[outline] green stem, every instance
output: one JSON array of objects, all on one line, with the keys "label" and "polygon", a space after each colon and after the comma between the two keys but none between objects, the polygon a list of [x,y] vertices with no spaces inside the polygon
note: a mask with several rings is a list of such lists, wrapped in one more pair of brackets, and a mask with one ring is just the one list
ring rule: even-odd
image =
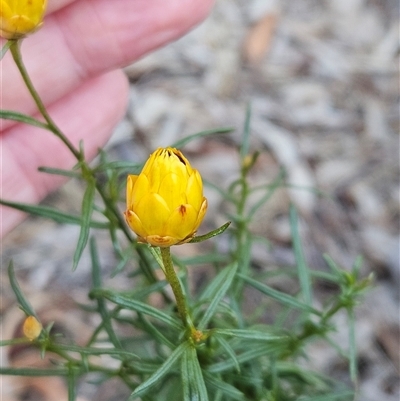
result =
[{"label": "green stem", "polygon": [[10,48],[10,52],[27,88],[40,112],[44,118],[48,125],[48,127],[56,136],[60,138],[63,142],[79,161],[82,161],[82,155],[62,132],[57,126],[50,116],[45,107],[31,80],[23,62],[20,50],[21,41],[16,40],[11,42]]},{"label": "green stem", "polygon": [[166,277],[171,286],[173,292],[175,297],[179,314],[185,327],[189,328],[191,331],[195,330],[193,323],[189,314],[186,302],[186,298],[183,292],[181,284],[176,273],[174,269],[173,263],[170,252],[170,247],[161,247],[160,249]]}]

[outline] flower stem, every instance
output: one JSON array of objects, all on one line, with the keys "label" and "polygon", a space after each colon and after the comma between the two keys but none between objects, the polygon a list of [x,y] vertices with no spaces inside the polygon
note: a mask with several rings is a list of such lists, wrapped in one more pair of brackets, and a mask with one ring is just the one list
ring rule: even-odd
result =
[{"label": "flower stem", "polygon": [[186,298],[183,292],[182,286],[174,269],[173,263],[170,252],[170,247],[160,247],[161,254],[164,267],[164,271],[167,279],[170,284],[175,297],[179,314],[185,327],[189,328],[192,333],[195,329],[193,323],[189,314],[186,302]]},{"label": "flower stem", "polygon": [[47,123],[50,130],[58,137],[62,140],[62,141],[79,161],[82,161],[83,157],[81,154],[68,139],[57,126],[50,116],[45,107],[31,80],[23,62],[20,50],[21,41],[12,41],[9,49],[11,53],[15,63],[22,77],[24,82],[34,101],[40,112]]}]

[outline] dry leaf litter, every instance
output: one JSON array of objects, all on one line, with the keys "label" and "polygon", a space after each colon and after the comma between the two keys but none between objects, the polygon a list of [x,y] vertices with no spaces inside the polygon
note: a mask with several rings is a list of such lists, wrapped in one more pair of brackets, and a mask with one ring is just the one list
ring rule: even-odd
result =
[{"label": "dry leaf litter", "polygon": [[[126,69],[131,85],[129,110],[106,148],[114,160],[143,161],[155,147],[168,145],[192,133],[219,127],[234,127],[233,133],[196,141],[186,146],[186,154],[207,180],[225,189],[238,173],[238,150],[247,104],[251,103],[251,150],[263,150],[251,177],[253,185],[271,182],[283,166],[292,187],[279,188],[255,219],[253,231],[271,241],[271,247],[255,245],[252,262],[255,268],[263,270],[294,264],[288,217],[288,204],[295,204],[300,214],[300,231],[309,265],[313,269],[327,269],[321,255],[326,252],[343,267],[350,269],[357,255],[364,255],[363,274],[375,273],[376,282],[357,311],[357,335],[360,381],[358,401],[398,401],[400,395],[399,336],[399,108],[399,22],[398,3],[393,0],[332,0],[328,1],[218,0],[210,17],[184,38],[144,58]],[[44,323],[54,321],[58,331],[84,345],[88,329],[95,323],[76,308],[75,302],[86,302],[86,292],[90,284],[90,257],[85,254],[76,272],[71,273],[71,259],[78,236],[77,228],[30,217],[3,241],[2,300],[2,333],[4,338],[19,336],[23,317],[18,309],[4,273],[7,261],[13,258],[22,287]],[[65,383],[57,378],[2,377],[2,392],[4,401],[56,401],[68,398]],[[348,381],[345,361],[323,344],[314,343],[307,350],[310,357],[306,365],[344,381]],[[114,381],[106,385],[80,384],[78,401],[99,401],[124,400],[128,394]],[[47,204],[78,213],[83,189],[77,182],[70,182],[46,200]],[[110,279],[115,262],[106,237],[98,233],[105,284],[122,289],[130,285],[125,273]],[[32,349],[2,349],[1,366],[44,366],[48,361],[40,361]],[[227,206],[218,194],[207,188],[210,207],[203,229],[208,230],[225,221]],[[338,316],[336,337],[344,347],[347,341],[346,316]],[[194,290],[207,279],[208,271],[201,268],[190,271]],[[276,279],[270,285],[290,293],[296,284],[289,279]],[[175,248],[182,257],[199,252],[197,244]],[[322,303],[331,289],[316,287],[317,301]],[[258,303],[257,294],[248,293],[248,310]],[[325,195],[321,196],[308,188],[316,188]]]}]

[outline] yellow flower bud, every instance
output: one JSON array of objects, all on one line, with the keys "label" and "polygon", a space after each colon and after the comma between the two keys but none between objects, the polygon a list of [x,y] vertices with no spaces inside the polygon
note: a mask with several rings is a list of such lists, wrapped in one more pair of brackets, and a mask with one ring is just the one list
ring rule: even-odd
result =
[{"label": "yellow flower bud", "polygon": [[138,235],[138,241],[148,243],[154,246],[167,247],[184,243],[190,241],[194,236],[205,215],[207,207],[207,201],[203,194],[203,188],[201,176],[197,170],[193,169],[188,161],[179,150],[172,148],[158,148],[149,158],[142,171],[139,175],[129,175],[127,181],[127,209],[125,213],[126,220],[131,229]]},{"label": "yellow flower bud", "polygon": [[0,0],[0,36],[6,39],[19,39],[33,32],[42,25],[43,16],[47,5],[47,0]]},{"label": "yellow flower bud", "polygon": [[42,330],[42,324],[33,316],[28,316],[25,320],[23,326],[23,332],[26,337],[31,341],[32,341],[37,338],[40,334]]}]

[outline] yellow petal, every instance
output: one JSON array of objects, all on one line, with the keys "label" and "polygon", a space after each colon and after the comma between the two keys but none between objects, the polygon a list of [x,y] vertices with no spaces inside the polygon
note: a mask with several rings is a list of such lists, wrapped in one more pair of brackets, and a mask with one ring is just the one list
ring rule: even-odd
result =
[{"label": "yellow petal", "polygon": [[197,213],[195,209],[190,204],[184,204],[186,205],[181,205],[173,211],[167,223],[167,233],[171,236],[177,238],[181,241],[187,237],[193,234],[195,230],[195,226],[197,219]]},{"label": "yellow petal", "polygon": [[125,215],[126,221],[129,226],[139,237],[143,237],[147,235],[139,218],[132,210],[126,210]]},{"label": "yellow petal", "polygon": [[150,185],[148,179],[145,174],[140,174],[135,181],[134,184],[132,191],[131,200],[131,205],[132,205],[131,209],[134,210],[135,207],[142,198],[150,193]]},{"label": "yellow petal", "polygon": [[198,214],[196,222],[194,226],[194,231],[198,231],[197,230],[199,227],[205,216],[207,210],[208,204],[207,198],[203,197],[203,201]]},{"label": "yellow petal", "polygon": [[162,171],[162,167],[160,170],[160,162],[159,160],[162,149],[161,147],[152,153],[142,169],[142,174],[146,175],[151,183],[151,191],[156,192],[158,188],[159,183],[161,180],[160,175]]},{"label": "yellow petal", "polygon": [[203,201],[203,193],[202,180],[200,175],[197,170],[193,170],[192,174],[189,178],[187,184],[186,193],[187,199],[187,203],[191,204],[198,212]]},{"label": "yellow petal", "polygon": [[190,169],[190,165],[188,161],[183,155],[180,151],[170,148],[172,149],[170,159],[171,167],[171,171],[172,171],[177,174],[181,177],[186,177],[186,180],[189,176],[188,169],[188,166]]},{"label": "yellow petal", "polygon": [[127,209],[132,209],[133,197],[133,189],[138,177],[137,175],[128,175],[127,179],[126,196]]},{"label": "yellow petal", "polygon": [[189,162],[186,158],[182,153],[182,152],[178,150],[175,148],[167,148],[168,151],[175,156],[175,158],[179,160],[182,166],[183,167],[187,170],[190,170],[191,172],[191,167]]},{"label": "yellow petal", "polygon": [[186,203],[186,196],[185,192],[187,179],[181,179],[177,174],[173,173],[168,173],[163,179],[159,187],[158,194],[164,199],[168,206],[171,211],[183,203]]},{"label": "yellow petal", "polygon": [[10,7],[5,0],[0,0],[0,18],[6,18],[4,19],[11,18],[15,13]]},{"label": "yellow petal", "polygon": [[134,210],[140,219],[146,236],[151,235],[158,235],[163,236],[167,234],[165,230],[165,226],[171,213],[167,205],[161,196],[157,194],[151,193],[144,196],[139,202]]}]

